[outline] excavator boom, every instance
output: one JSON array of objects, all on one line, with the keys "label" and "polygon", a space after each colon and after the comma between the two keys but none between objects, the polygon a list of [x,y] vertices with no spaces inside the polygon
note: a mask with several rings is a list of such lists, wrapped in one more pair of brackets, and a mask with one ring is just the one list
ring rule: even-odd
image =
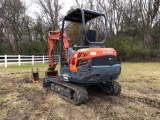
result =
[{"label": "excavator boom", "polygon": [[[54,42],[56,41],[60,41],[60,36],[61,32],[60,30],[56,30],[54,31],[49,31],[48,34],[48,53],[49,61],[48,65],[49,63],[49,67],[48,69],[45,73],[46,77],[55,76],[59,75],[58,74],[56,70],[55,72],[55,69],[58,63],[54,61],[54,52],[55,46]],[[65,56],[69,62],[69,58],[67,52],[67,51],[70,45],[68,39],[67,35],[65,34],[67,33],[63,33],[63,49],[65,52]]]}]

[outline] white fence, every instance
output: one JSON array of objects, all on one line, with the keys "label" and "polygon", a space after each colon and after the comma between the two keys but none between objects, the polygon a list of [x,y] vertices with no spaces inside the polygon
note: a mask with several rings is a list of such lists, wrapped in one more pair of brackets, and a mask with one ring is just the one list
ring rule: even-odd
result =
[{"label": "white fence", "polygon": [[[34,65],[34,63],[38,63],[39,62],[44,64],[44,63],[49,61],[49,59],[47,55],[38,56],[34,55],[28,56],[30,55],[0,55],[0,65],[4,65],[6,68],[8,65],[9,64],[16,64],[20,66],[22,63],[32,63],[30,64]],[[55,61],[59,61],[59,55],[55,55]]]}]

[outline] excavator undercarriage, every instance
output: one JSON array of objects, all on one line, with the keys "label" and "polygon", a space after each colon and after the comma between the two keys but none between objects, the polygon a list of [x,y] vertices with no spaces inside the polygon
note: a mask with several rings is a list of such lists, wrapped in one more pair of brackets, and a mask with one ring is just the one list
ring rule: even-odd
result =
[{"label": "excavator undercarriage", "polygon": [[56,77],[44,78],[43,81],[43,87],[48,87],[55,92],[59,94],[59,96],[67,101],[72,103],[73,104],[77,105],[88,102],[88,94],[87,89],[88,87],[95,90],[99,90],[103,91],[109,95],[119,95],[121,91],[121,87],[119,83],[115,81],[111,81],[103,83],[88,85],[84,84],[77,85],[79,84],[69,82],[69,83],[62,80],[63,79],[59,76],[54,76]]}]

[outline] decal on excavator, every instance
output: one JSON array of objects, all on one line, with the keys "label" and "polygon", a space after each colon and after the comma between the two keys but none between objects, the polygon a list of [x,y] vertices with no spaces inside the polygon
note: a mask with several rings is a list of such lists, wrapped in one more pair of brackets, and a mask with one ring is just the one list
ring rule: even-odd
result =
[{"label": "decal on excavator", "polygon": [[68,79],[68,74],[62,74],[63,79],[69,80]]},{"label": "decal on excavator", "polygon": [[90,52],[90,55],[96,55],[96,52]]}]

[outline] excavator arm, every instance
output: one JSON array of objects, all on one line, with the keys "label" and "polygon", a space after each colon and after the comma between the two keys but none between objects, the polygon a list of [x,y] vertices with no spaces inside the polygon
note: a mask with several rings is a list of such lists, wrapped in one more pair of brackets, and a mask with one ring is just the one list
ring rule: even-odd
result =
[{"label": "excavator arm", "polygon": [[[45,77],[47,78],[53,76],[58,76],[58,71],[56,70],[55,69],[58,63],[54,61],[54,52],[55,44],[54,44],[56,40],[59,41],[60,39],[60,35],[61,31],[60,30],[56,30],[54,31],[49,31],[48,34],[48,54],[49,60],[48,64],[49,66],[47,71],[45,71]],[[63,48],[65,56],[68,62],[69,60],[70,62],[70,59],[68,55],[68,52],[67,52],[70,45],[66,33],[63,33]],[[39,80],[39,74],[38,69],[37,67],[37,71],[33,71],[33,70],[32,68],[31,76],[31,80],[34,82],[38,82]]]},{"label": "excavator arm", "polygon": [[[60,32],[62,31],[58,30],[54,30],[56,31],[49,31],[48,34],[48,50],[49,64],[48,62],[49,66],[48,71],[54,71],[56,67],[57,63],[57,62],[54,61],[54,47],[55,49],[54,41],[59,40],[60,40]],[[69,60],[68,53],[67,52],[70,45],[68,39],[67,35],[65,34],[67,33],[63,33],[63,48],[65,56],[68,62]]]}]

